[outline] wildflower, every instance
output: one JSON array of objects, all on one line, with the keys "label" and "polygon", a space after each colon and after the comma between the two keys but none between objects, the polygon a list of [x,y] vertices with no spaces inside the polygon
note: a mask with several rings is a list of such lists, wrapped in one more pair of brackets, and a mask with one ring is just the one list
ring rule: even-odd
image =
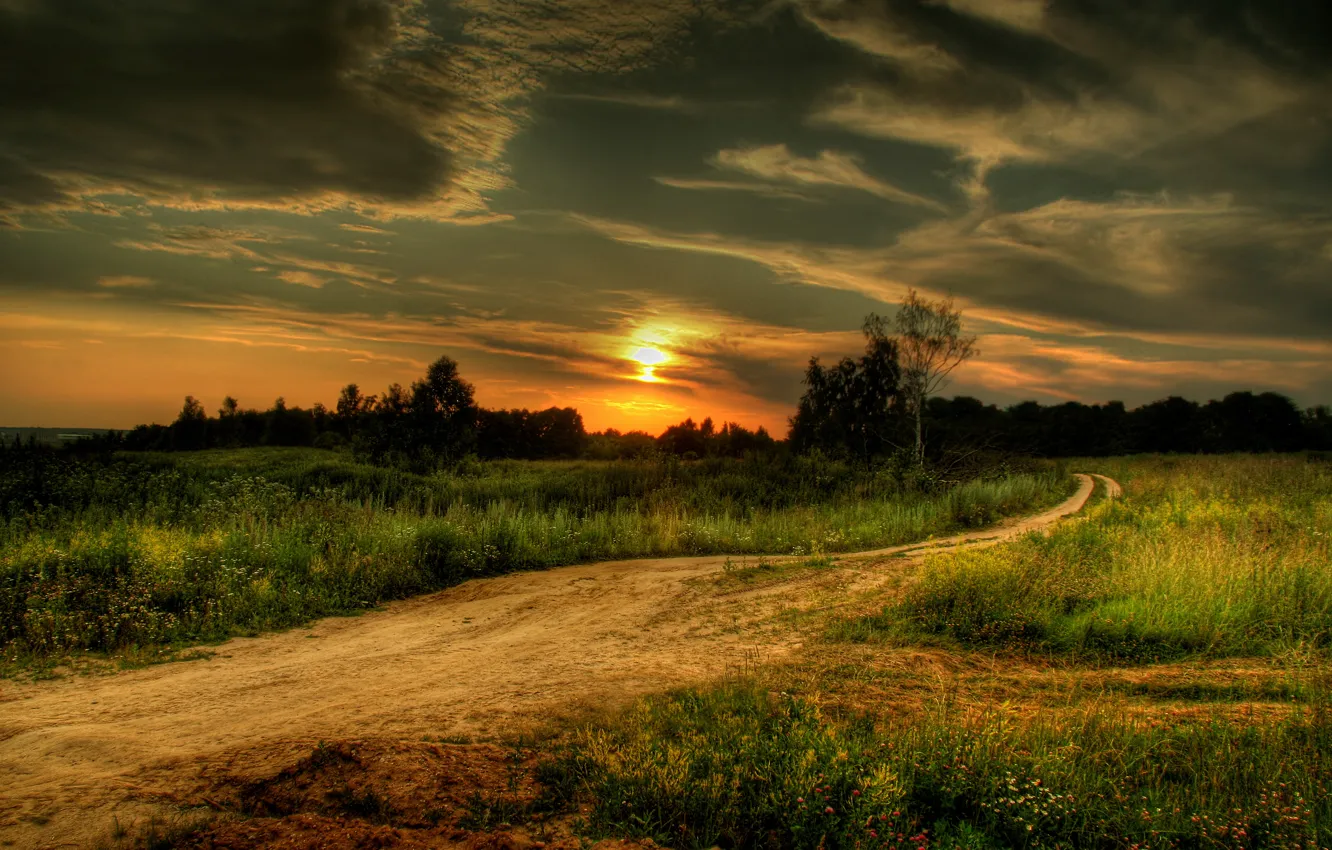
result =
[{"label": "wildflower", "polygon": [[835,812],[834,808],[830,806],[829,806],[825,808],[825,814],[834,814]]}]

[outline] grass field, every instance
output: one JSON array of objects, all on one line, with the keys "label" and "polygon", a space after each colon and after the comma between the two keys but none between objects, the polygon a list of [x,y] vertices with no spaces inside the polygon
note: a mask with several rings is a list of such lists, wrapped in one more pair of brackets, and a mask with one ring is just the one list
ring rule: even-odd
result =
[{"label": "grass field", "polygon": [[1332,646],[1332,463],[1272,458],[1225,459],[1209,457],[1101,464],[1101,469],[1129,486],[1132,498],[1099,504],[1047,537],[1032,536],[1008,548],[946,555],[926,562],[919,584],[883,612],[839,625],[841,635],[855,639],[939,640],[946,645],[1014,647],[1060,656],[1155,660],[1202,656],[1309,654]]},{"label": "grass field", "polygon": [[835,613],[813,624],[798,656],[738,681],[644,699],[624,715],[592,724],[550,746],[544,779],[565,796],[584,800],[591,835],[642,835],[674,847],[799,848],[1332,848],[1332,558],[1332,466],[1304,457],[1131,458],[1078,466],[1111,474],[1126,486],[1123,501],[1097,503],[1050,535],[926,560],[916,581],[888,591],[863,614]]},{"label": "grass field", "polygon": [[1098,847],[1318,848],[1332,840],[1332,730],[1326,693],[1271,723],[1236,722],[1221,714],[1157,719],[1094,706],[1042,717],[1004,708],[970,712],[937,700],[913,717],[880,723],[871,712],[851,719],[823,715],[816,695],[775,694],[753,685],[741,684],[647,699],[609,728],[586,730],[545,768],[548,782],[568,785],[593,803],[588,823],[594,835],[638,835],[675,847],[919,848]]},{"label": "grass field", "polygon": [[1069,493],[1073,483],[1060,466],[1046,464],[926,494],[902,488],[893,478],[843,464],[795,458],[783,461],[492,462],[467,466],[453,473],[421,476],[357,464],[343,456],[314,450],[252,449],[82,460],[49,452],[8,450],[0,483],[0,637],[5,669],[12,672],[96,652],[138,661],[159,658],[184,645],[297,624],[454,584],[470,578],[595,560],[710,553],[826,553],[890,545],[984,524],[1056,503]]},{"label": "grass field", "polygon": [[[1125,485],[1123,500],[1101,500],[1051,530],[984,549],[912,560],[815,558],[741,577],[734,569],[699,587],[729,599],[753,583],[806,603],[798,617],[758,612],[754,634],[771,636],[772,619],[797,632],[798,649],[712,684],[647,696],[628,707],[556,724],[499,752],[421,744],[409,754],[445,772],[401,775],[401,763],[333,755],[352,745],[323,743],[272,781],[332,790],[306,795],[290,821],[245,809],[180,830],[181,847],[239,846],[237,836],[290,836],[308,827],[350,848],[394,834],[428,841],[456,830],[499,831],[476,840],[574,849],[602,837],[650,838],[661,846],[695,850],[858,850],[1056,848],[1213,850],[1332,849],[1332,674],[1328,606],[1332,468],[1317,456],[1130,458],[1077,464],[1112,476]],[[489,773],[452,823],[414,796],[455,794],[447,759],[489,759]],[[877,497],[887,513],[916,497],[864,489],[875,485],[848,472],[828,487],[812,516],[835,517],[854,500]],[[718,492],[699,479],[689,500],[717,500]],[[558,468],[573,477],[610,473],[571,465]],[[953,501],[949,522],[961,523],[967,502]],[[769,504],[752,515],[796,509]]]}]

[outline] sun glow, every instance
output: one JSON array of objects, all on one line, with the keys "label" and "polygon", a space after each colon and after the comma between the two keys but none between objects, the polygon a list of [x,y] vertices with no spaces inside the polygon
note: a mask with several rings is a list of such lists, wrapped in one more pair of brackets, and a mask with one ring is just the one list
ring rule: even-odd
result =
[{"label": "sun glow", "polygon": [[636,361],[647,369],[650,369],[666,361],[667,357],[665,353],[655,348],[645,346],[637,349],[632,355],[632,359]]},{"label": "sun glow", "polygon": [[656,367],[667,361],[668,357],[662,350],[649,346],[642,346],[637,348],[629,355],[629,359],[639,364],[641,368],[639,373],[633,376],[636,380],[648,383],[659,383],[662,379],[655,374]]}]

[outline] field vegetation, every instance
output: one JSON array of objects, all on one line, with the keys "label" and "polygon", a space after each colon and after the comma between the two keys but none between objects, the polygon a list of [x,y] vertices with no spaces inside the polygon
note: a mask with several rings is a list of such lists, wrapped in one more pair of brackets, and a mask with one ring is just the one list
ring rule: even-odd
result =
[{"label": "field vegetation", "polygon": [[1332,463],[1277,457],[1220,458],[1215,456],[1089,463],[1131,486],[1132,499],[1099,502],[1078,519],[1063,523],[1048,536],[1032,535],[1008,547],[938,556],[925,562],[919,582],[902,598],[879,612],[841,625],[838,633],[857,640],[940,641],[954,645],[1021,649],[1064,656],[1140,660],[1324,652],[1332,643]]},{"label": "field vegetation", "polygon": [[54,662],[89,650],[148,660],[190,643],[284,627],[448,586],[470,578],[595,560],[716,553],[819,554],[895,544],[982,525],[1057,502],[1069,493],[1072,479],[1056,464],[1033,463],[954,484],[929,486],[857,464],[812,457],[682,460],[668,456],[616,462],[465,462],[429,475],[357,463],[344,454],[305,448],[91,456],[22,447],[4,450],[0,492],[0,641],[8,669]]},{"label": "field vegetation", "polygon": [[551,745],[545,781],[588,806],[586,826],[593,835],[637,835],[675,847],[890,848],[1332,848],[1332,558],[1332,465],[1315,457],[1120,458],[1098,464],[1127,488],[1123,501],[1102,500],[1046,537],[1037,533],[993,548],[931,557],[918,577],[858,614],[834,613],[814,625],[798,656],[732,682],[645,698],[624,714],[589,725]]}]

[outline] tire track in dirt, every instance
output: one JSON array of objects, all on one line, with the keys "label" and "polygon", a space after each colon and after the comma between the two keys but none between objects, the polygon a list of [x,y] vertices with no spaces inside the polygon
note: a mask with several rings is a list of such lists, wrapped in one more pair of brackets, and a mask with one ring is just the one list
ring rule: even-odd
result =
[{"label": "tire track in dirt", "polygon": [[[694,579],[721,571],[725,555],[596,563],[477,580],[433,594],[387,605],[357,618],[328,618],[306,628],[227,642],[207,661],[172,663],[109,675],[0,686],[0,845],[33,848],[88,846],[109,832],[115,819],[123,824],[203,794],[210,774],[235,769],[259,770],[323,739],[488,736],[580,708],[610,707],[647,692],[704,680],[784,652],[797,641],[771,626],[741,631],[725,609],[783,589],[763,588],[719,601]],[[992,545],[1050,524],[1081,509],[1094,489],[1091,476],[1081,474],[1076,494],[1052,510],[991,529],[919,543],[839,556],[840,560],[916,554]],[[1119,492],[1117,483],[1103,477],[1109,495]]]}]

